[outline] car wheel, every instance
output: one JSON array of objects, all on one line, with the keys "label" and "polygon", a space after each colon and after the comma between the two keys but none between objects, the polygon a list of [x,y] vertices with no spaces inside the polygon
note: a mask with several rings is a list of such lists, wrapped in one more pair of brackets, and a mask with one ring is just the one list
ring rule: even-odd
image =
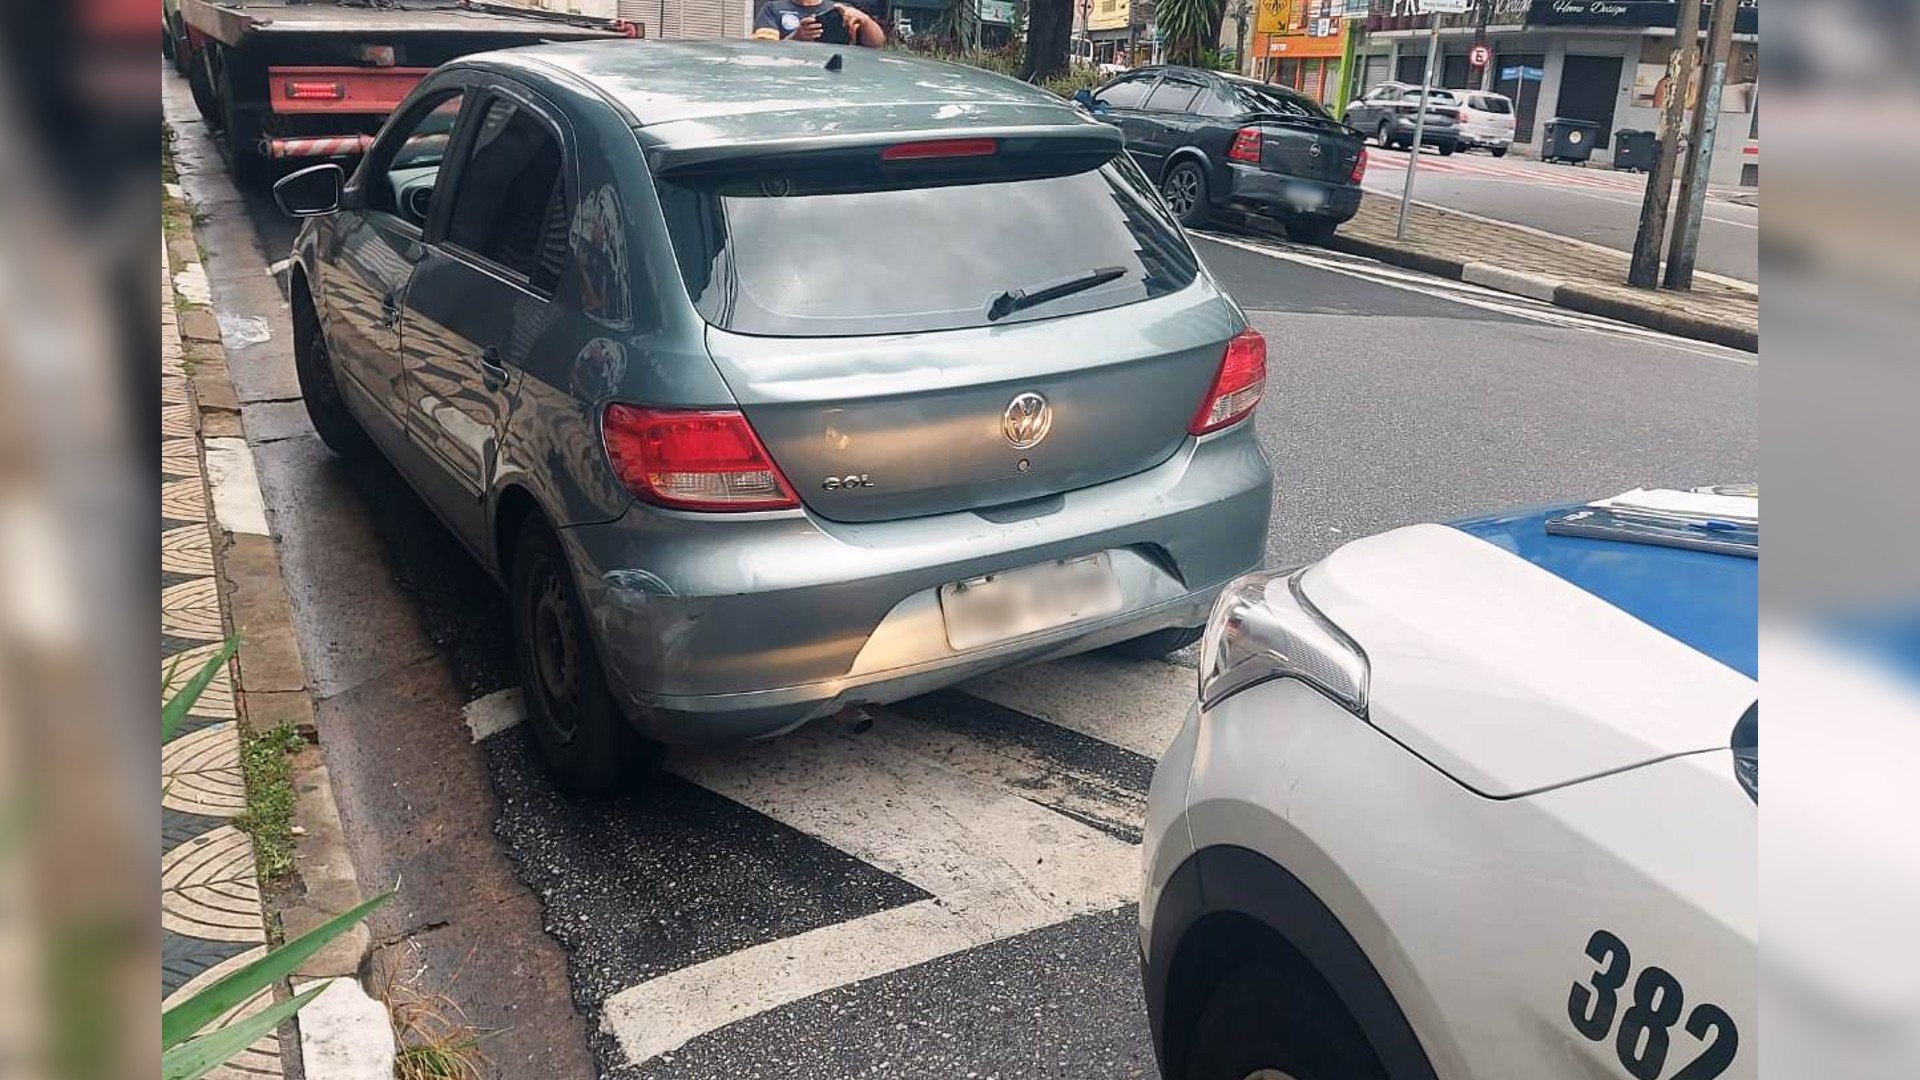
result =
[{"label": "car wheel", "polygon": [[658,759],[658,747],[640,737],[620,710],[607,685],[570,570],[557,537],[543,519],[533,513],[522,524],[511,567],[510,587],[511,619],[529,727],[538,748],[559,786],[575,795],[603,795],[648,773]]},{"label": "car wheel", "polygon": [[1438,144],[1439,153],[1443,156],[1450,156],[1457,150],[1457,144],[1453,142],[1443,142]]},{"label": "car wheel", "polygon": [[1504,147],[1495,147],[1490,150],[1491,157],[1502,158],[1507,156],[1508,148]]},{"label": "car wheel", "polygon": [[1158,659],[1177,651],[1199,640],[1204,634],[1204,627],[1173,627],[1152,632],[1143,636],[1109,646],[1106,651],[1113,655],[1134,659]]},{"label": "car wheel", "polygon": [[1182,225],[1191,228],[1205,224],[1210,209],[1207,180],[1198,163],[1188,160],[1174,164],[1163,179],[1162,192],[1167,205]]},{"label": "car wheel", "polygon": [[1393,126],[1390,121],[1382,121],[1376,133],[1377,142],[1383,148],[1391,148],[1393,144],[1392,131]]},{"label": "car wheel", "polygon": [[1295,242],[1323,245],[1329,242],[1333,237],[1338,223],[1321,219],[1296,219],[1283,222],[1288,237]]},{"label": "car wheel", "polygon": [[1225,978],[1211,994],[1194,1024],[1184,1080],[1386,1080],[1386,1075],[1356,1022],[1343,1010],[1330,987],[1310,970],[1257,966],[1241,968]]},{"label": "car wheel", "polygon": [[323,442],[338,455],[347,458],[364,457],[372,448],[371,440],[346,406],[339,389],[327,344],[310,300],[303,293],[296,296],[294,308],[296,375],[310,421]]}]

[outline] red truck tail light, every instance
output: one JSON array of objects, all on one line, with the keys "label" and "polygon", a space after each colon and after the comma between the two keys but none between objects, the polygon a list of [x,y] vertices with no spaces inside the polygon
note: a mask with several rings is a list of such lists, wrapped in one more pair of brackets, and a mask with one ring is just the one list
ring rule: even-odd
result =
[{"label": "red truck tail light", "polygon": [[602,436],[610,464],[621,483],[637,497],[664,507],[705,511],[742,511],[792,508],[798,505],[797,497],[742,414],[734,410],[664,410],[624,404],[608,404],[603,417]]},{"label": "red truck tail light", "polygon": [[1229,426],[1251,414],[1262,398],[1266,376],[1266,346],[1263,336],[1249,326],[1229,341],[1212,385],[1190,424],[1190,434],[1201,435]]},{"label": "red truck tail light", "polygon": [[346,86],[341,82],[303,81],[288,80],[285,84],[285,97],[291,100],[343,100],[346,96]]},{"label": "red truck tail light", "polygon": [[1368,165],[1368,150],[1362,145],[1347,181],[1352,184],[1358,184],[1362,182]]},{"label": "red truck tail light", "polygon": [[1261,158],[1261,134],[1258,128],[1246,127],[1237,131],[1227,154],[1228,160],[1248,164],[1259,165]]}]

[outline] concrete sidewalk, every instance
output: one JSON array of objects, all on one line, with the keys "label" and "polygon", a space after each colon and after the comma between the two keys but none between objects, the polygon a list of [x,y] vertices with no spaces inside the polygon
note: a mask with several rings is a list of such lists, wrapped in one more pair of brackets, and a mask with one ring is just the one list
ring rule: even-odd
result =
[{"label": "concrete sidewalk", "polygon": [[1358,214],[1337,232],[1330,247],[1386,262],[1678,335],[1754,352],[1759,350],[1759,288],[1697,273],[1693,291],[1645,290],[1625,286],[1628,256],[1582,242],[1419,203],[1410,207],[1405,240],[1394,239],[1398,201],[1367,193]]}]

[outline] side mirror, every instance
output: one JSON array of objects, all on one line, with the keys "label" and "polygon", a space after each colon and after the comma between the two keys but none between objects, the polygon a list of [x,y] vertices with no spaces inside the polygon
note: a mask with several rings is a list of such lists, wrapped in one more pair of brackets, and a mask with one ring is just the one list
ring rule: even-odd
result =
[{"label": "side mirror", "polygon": [[280,179],[273,187],[273,195],[283,213],[296,218],[328,215],[339,210],[345,177],[342,168],[338,164],[322,163],[296,171]]},{"label": "side mirror", "polygon": [[1074,92],[1072,99],[1078,106],[1090,112],[1095,110],[1096,104],[1090,90],[1083,88]]}]

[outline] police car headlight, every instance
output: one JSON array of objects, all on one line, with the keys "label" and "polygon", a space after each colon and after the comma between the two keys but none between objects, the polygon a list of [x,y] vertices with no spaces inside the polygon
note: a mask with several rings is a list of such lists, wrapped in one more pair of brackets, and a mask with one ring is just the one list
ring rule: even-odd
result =
[{"label": "police car headlight", "polygon": [[1308,684],[1362,717],[1366,714],[1369,671],[1366,656],[1356,643],[1312,606],[1301,590],[1301,570],[1250,574],[1231,583],[1216,602],[1206,628],[1200,656],[1199,694],[1203,707],[1209,708],[1231,695],[1262,682],[1291,677]]}]

